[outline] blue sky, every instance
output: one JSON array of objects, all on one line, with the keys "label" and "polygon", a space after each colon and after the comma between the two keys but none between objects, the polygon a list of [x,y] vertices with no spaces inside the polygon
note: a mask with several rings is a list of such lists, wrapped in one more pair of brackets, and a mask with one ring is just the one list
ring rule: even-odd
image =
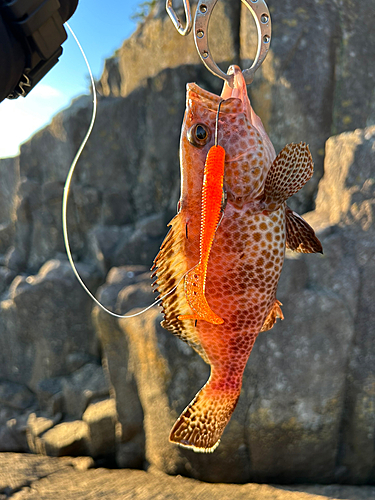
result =
[{"label": "blue sky", "polygon": [[[21,97],[13,101],[7,99],[0,104],[0,158],[18,155],[19,145],[24,142],[36,131],[49,123],[53,115],[70,104],[71,99],[83,93],[88,93],[88,72],[82,56],[73,38],[67,29],[68,39],[63,45],[63,54],[59,62],[31,92],[25,99]],[[123,40],[129,37],[136,27],[137,21],[130,18],[138,11],[137,6],[144,0],[83,0],[79,0],[78,7],[74,15],[68,22],[82,45],[88,59],[95,78],[99,77],[102,72],[105,58],[111,56],[115,50],[121,46]]]}]

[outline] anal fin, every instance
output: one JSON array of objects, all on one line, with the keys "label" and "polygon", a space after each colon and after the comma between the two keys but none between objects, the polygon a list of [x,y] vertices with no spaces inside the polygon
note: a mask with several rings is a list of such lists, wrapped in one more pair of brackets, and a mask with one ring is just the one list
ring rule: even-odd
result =
[{"label": "anal fin", "polygon": [[286,247],[291,250],[301,253],[323,253],[322,245],[318,238],[317,238],[313,229],[303,218],[287,206],[286,209]]},{"label": "anal fin", "polygon": [[302,142],[298,144],[288,144],[276,157],[266,177],[264,193],[264,201],[266,209],[272,211],[280,207],[287,199],[300,190],[313,175],[313,162],[308,145]]}]

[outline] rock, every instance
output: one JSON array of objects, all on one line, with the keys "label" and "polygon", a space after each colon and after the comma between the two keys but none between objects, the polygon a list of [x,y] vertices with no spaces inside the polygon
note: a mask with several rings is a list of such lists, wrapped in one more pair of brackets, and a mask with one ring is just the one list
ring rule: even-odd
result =
[{"label": "rock", "polygon": [[15,196],[19,180],[19,162],[18,158],[7,158],[0,160],[0,254],[5,253],[9,247],[13,244],[14,232],[14,220]]},{"label": "rock", "polygon": [[375,65],[374,57],[375,51],[375,35],[372,29],[372,16],[368,16],[369,8],[371,8],[371,1],[361,2],[353,13],[351,1],[347,0],[335,0],[340,28],[340,38],[336,55],[335,86],[332,133],[336,134],[375,124],[375,96],[374,89]]},{"label": "rock", "polygon": [[63,411],[63,403],[62,382],[62,378],[51,378],[41,380],[37,385],[35,390],[39,405],[40,409],[50,414],[55,415]]},{"label": "rock", "polygon": [[166,226],[170,217],[166,217],[165,213],[150,215],[142,219],[135,226],[135,230],[130,234],[125,232],[114,249],[112,259],[108,259],[113,266],[122,266],[126,264],[135,264],[139,262],[151,263],[157,253],[164,238]]},{"label": "rock", "polygon": [[89,452],[92,457],[96,457],[109,454],[114,453],[115,449],[116,436],[115,435],[115,426],[117,418],[115,399],[107,399],[88,406],[83,415],[82,420],[87,423],[89,430]]},{"label": "rock", "polygon": [[0,295],[5,291],[10,284],[16,275],[15,272],[8,268],[4,266],[0,266]]},{"label": "rock", "polygon": [[145,441],[143,433],[139,433],[129,441],[125,442],[121,441],[117,442],[116,449],[116,462],[119,468],[129,469],[130,468],[137,469],[141,469],[145,467]]},{"label": "rock", "polygon": [[[113,91],[108,71],[104,72],[100,82],[105,95],[117,95],[120,87],[121,96],[126,96],[140,85],[144,85],[147,78],[154,77],[167,68],[178,68],[183,65],[200,64],[200,60],[191,37],[187,39],[178,34],[166,13],[164,4],[160,8],[156,8],[147,19],[146,23],[142,23],[132,37],[125,41],[122,46],[117,52],[118,62],[118,71],[114,71],[115,60],[110,61],[111,73],[116,75]],[[217,4],[210,27],[210,45],[216,49],[214,53],[218,57],[217,62],[224,63],[225,71],[228,66],[228,61],[235,61],[238,56],[238,30],[240,6],[229,0],[225,0]]]},{"label": "rock", "polygon": [[0,402],[1,406],[5,406],[11,408],[22,411],[35,405],[36,401],[34,396],[27,387],[21,384],[13,383],[14,382],[0,381]]},{"label": "rock", "polygon": [[345,410],[344,403],[346,370],[354,333],[354,322],[344,298],[333,293],[331,285],[325,288],[320,279],[329,269],[336,257],[329,240],[323,238],[324,258],[315,257],[287,260],[284,265],[283,278],[280,283],[278,297],[283,304],[284,322],[275,326],[272,332],[261,334],[257,340],[246,370],[244,388],[242,394],[248,402],[246,436],[249,452],[252,459],[251,475],[256,481],[271,480],[276,477],[286,483],[314,481],[318,476],[320,482],[336,481],[336,464],[340,441],[341,420]]},{"label": "rock", "polygon": [[375,260],[374,245],[375,235],[373,219],[375,192],[374,186],[375,142],[375,126],[330,138],[327,142],[326,174],[322,180],[317,199],[317,211],[308,215],[308,219],[320,226],[322,231],[329,231],[332,225],[341,237],[341,244],[332,257],[332,261],[337,274],[341,273],[349,277],[351,272],[357,279],[347,279],[337,283],[333,293],[343,295],[353,318],[353,332],[345,381],[345,412],[342,417],[340,451],[337,465],[340,471],[339,480],[364,483],[373,481],[374,472],[371,464],[374,456],[372,444],[375,421],[372,406],[375,402],[373,390],[375,352],[373,342],[373,323],[375,319],[375,309],[372,299],[373,282],[375,275]]},{"label": "rock", "polygon": [[[137,89],[127,98],[102,98],[98,105],[98,115],[92,138],[89,142],[80,161],[83,177],[73,184],[68,206],[68,227],[71,246],[75,261],[87,255],[104,270],[111,266],[131,263],[149,265],[163,235],[158,220],[169,220],[171,207],[175,208],[178,196],[179,172],[177,168],[179,133],[184,108],[186,80],[207,81],[219,88],[215,80],[202,68],[183,67],[176,70],[167,69],[155,79]],[[63,185],[71,159],[84,128],[88,126],[91,100],[82,99],[53,119],[52,123],[21,148],[20,171],[22,179],[17,191],[18,204],[15,210],[15,254],[7,257],[13,269],[19,272],[37,272],[41,265],[65,251],[62,234],[57,228],[61,226],[61,202]],[[128,120],[135,115],[137,120]],[[47,151],[53,151],[52,157]]]},{"label": "rock", "polygon": [[70,377],[67,377],[62,380],[62,390],[64,403],[64,412],[72,418],[81,418],[90,402],[99,398],[103,398],[108,396],[108,385],[101,366],[95,364],[89,363],[73,373]]},{"label": "rock", "polygon": [[57,415],[53,418],[51,418],[44,416],[38,416],[34,413],[31,413],[28,418],[27,423],[27,441],[30,451],[34,453],[38,453],[42,454],[44,450],[44,444],[41,438],[42,435],[60,421],[62,416],[61,414]]},{"label": "rock", "polygon": [[105,62],[103,72],[100,79],[97,83],[101,94],[105,96],[111,95],[117,97],[121,95],[121,76],[119,70],[119,60],[117,56],[106,58]]},{"label": "rock", "polygon": [[[6,299],[0,302],[0,328],[2,332],[0,339],[0,377],[13,382],[26,384],[33,391],[41,380],[58,376],[67,375],[72,367],[68,356],[75,353],[82,353],[98,358],[98,343],[89,320],[92,302],[78,284],[68,262],[54,260],[46,263],[35,276],[17,276],[13,281]],[[96,281],[91,265],[78,265],[79,272],[89,287],[95,288]]]},{"label": "rock", "polygon": [[[287,203],[300,213],[312,208],[312,196],[323,173],[324,143],[331,133],[333,98],[335,87],[334,70],[336,62],[335,53],[338,41],[338,30],[339,18],[335,2],[323,2],[324,6],[313,0],[307,0],[302,7],[298,0],[286,0],[281,8],[276,0],[267,2],[271,13],[272,23],[272,40],[270,52],[249,89],[249,94],[255,111],[260,115],[274,145],[277,153],[288,143],[308,142],[315,164],[315,174],[312,180]],[[240,43],[242,66],[248,68],[255,55],[256,39],[257,33],[249,11],[243,4],[240,31]],[[311,64],[306,64],[307,59]]]},{"label": "rock", "polygon": [[[370,500],[374,498],[375,490],[374,486],[362,487],[331,485],[324,486],[316,485],[302,485],[294,487],[260,484],[245,484],[241,485],[227,484],[209,484],[182,477],[170,477],[153,470],[149,472],[133,470],[120,470],[92,469],[90,462],[85,462],[87,457],[70,458],[66,457],[57,458],[9,453],[0,455],[0,493],[5,497],[11,497],[24,500],[59,500],[63,491],[65,500],[74,500],[78,498],[117,500],[134,497],[140,500],[151,500],[172,498],[176,500],[192,499],[209,500],[213,498],[244,500],[250,498],[256,500],[336,500],[344,498],[348,500]],[[79,465],[84,467],[80,470]]]},{"label": "rock", "polygon": [[[157,309],[139,317],[117,321],[95,307],[92,316],[97,334],[89,318],[93,304],[78,285],[68,263],[61,258],[64,248],[60,227],[61,199],[65,176],[90,120],[91,96],[79,98],[22,147],[19,159],[0,160],[0,380],[12,386],[1,414],[0,445],[5,449],[24,449],[25,420],[36,405],[35,394],[41,408],[52,416],[65,409],[78,419],[89,404],[109,395],[103,384],[104,376],[98,362],[101,354],[112,397],[116,398],[117,427],[116,457],[120,466],[142,467],[145,458],[160,470],[212,481],[322,481],[374,483],[374,351],[372,329],[375,313],[373,301],[374,265],[374,145],[375,101],[373,93],[375,41],[372,31],[372,4],[366,0],[354,11],[349,1],[285,0],[281,9],[275,0],[269,0],[274,30],[270,53],[250,89],[252,102],[278,150],[288,142],[309,141],[316,165],[316,177],[291,204],[299,210],[313,207],[313,200],[325,159],[325,174],[319,186],[315,211],[305,216],[318,230],[324,245],[324,256],[287,255],[279,292],[286,320],[258,338],[246,370],[242,395],[218,450],[211,456],[198,456],[168,444],[168,435],[173,421],[207,379],[208,367],[182,343],[160,328]],[[76,177],[69,205],[68,221],[73,253],[85,282],[95,292],[98,273],[127,262],[149,267],[163,235],[163,226],[174,211],[179,192],[178,143],[187,81],[195,81],[206,89],[220,93],[221,82],[207,72],[198,59],[192,40],[178,36],[166,15],[164,1],[158,0],[146,21],[107,64],[100,85],[105,96],[98,103],[98,118],[91,140],[80,161],[80,174]],[[224,69],[231,63],[251,64],[255,31],[241,2],[218,1],[210,27],[211,47]],[[112,270],[98,296],[103,303],[119,313],[146,306],[154,299],[139,267]],[[87,424],[71,423],[72,441],[66,441],[66,422],[39,434],[38,440],[49,434],[51,453],[87,453],[90,444]],[[327,139],[332,133],[368,125],[373,126]]]},{"label": "rock", "polygon": [[41,448],[39,452],[49,456],[67,456],[65,455],[76,456],[87,454],[87,443],[89,439],[89,429],[87,423],[77,419],[76,421],[60,423],[44,433],[40,440]]},{"label": "rock", "polygon": [[119,266],[136,264],[140,262],[151,263],[160,246],[165,234],[165,228],[170,217],[163,212],[148,216],[142,219],[134,225],[116,226],[96,226],[90,232],[90,248],[98,264],[102,269],[107,270],[115,266]]},{"label": "rock", "polygon": [[[144,459],[144,446],[143,413],[134,376],[133,360],[129,355],[128,339],[124,336],[115,318],[111,317],[95,305],[92,316],[101,345],[103,360],[103,366],[111,385],[111,393],[115,399],[118,423],[116,452],[118,464],[123,467],[140,467]],[[105,306],[117,311],[116,301],[123,284],[130,285],[139,279],[144,268],[140,267],[136,268],[131,267],[113,268],[108,275],[108,285],[103,286],[99,289],[98,298]],[[124,303],[123,309],[127,309]]]},{"label": "rock", "polygon": [[28,447],[26,435],[27,420],[29,415],[37,406],[37,402],[33,393],[24,385],[12,382],[4,381],[0,381],[0,451],[6,452],[16,451],[23,452],[28,451]]},{"label": "rock", "polygon": [[[111,269],[108,274],[104,285],[98,288],[97,295],[98,299],[107,307],[114,309],[115,308],[119,292],[126,286],[130,285],[136,282],[143,274],[147,272],[147,266],[122,266],[120,267],[116,267]],[[108,315],[104,316],[108,318]]]},{"label": "rock", "polygon": [[14,236],[14,224],[11,222],[7,222],[9,223],[4,223],[0,224],[0,253],[5,253],[8,248],[12,245]]},{"label": "rock", "polygon": [[26,436],[26,424],[30,410],[23,412],[8,408],[3,406],[0,412],[0,452],[10,452],[14,451],[23,452],[27,452],[28,448]]}]

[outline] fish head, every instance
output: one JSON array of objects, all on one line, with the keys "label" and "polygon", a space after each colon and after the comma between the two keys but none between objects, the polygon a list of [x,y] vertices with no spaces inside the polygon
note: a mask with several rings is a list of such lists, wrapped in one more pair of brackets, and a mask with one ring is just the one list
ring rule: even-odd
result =
[{"label": "fish head", "polygon": [[[269,169],[276,155],[272,144],[259,117],[255,113],[248,98],[246,86],[241,70],[236,66],[231,66],[227,72],[233,74],[233,89],[225,82],[221,97],[201,88],[193,83],[187,85],[187,102],[181,137],[180,151],[182,175],[182,181],[181,202],[190,193],[190,204],[201,192],[204,165],[209,149],[215,144],[215,131],[217,110],[220,102],[224,100],[221,105],[218,123],[217,143],[225,149],[225,163],[224,186],[227,193],[227,199],[237,206],[241,206],[247,203],[260,198],[263,192],[265,180]],[[200,199],[195,207],[199,210]]]}]

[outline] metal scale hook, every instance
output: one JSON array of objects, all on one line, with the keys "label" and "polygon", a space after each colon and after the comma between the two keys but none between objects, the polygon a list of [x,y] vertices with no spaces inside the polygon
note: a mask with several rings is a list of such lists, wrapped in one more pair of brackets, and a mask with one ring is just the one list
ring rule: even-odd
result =
[{"label": "metal scale hook", "polygon": [[[216,76],[223,79],[233,88],[233,77],[235,76],[224,73],[217,65],[213,59],[209,50],[208,35],[208,29],[209,21],[217,0],[199,0],[195,16],[194,25],[194,36],[195,44],[199,55],[206,68]],[[248,69],[242,70],[246,84],[252,83],[255,73],[262,63],[267,55],[270,46],[271,38],[271,17],[267,6],[264,0],[241,0],[250,11],[256,23],[258,38],[257,52],[252,66]],[[172,0],[166,0],[166,10],[177,30],[181,35],[185,36],[190,33],[192,26],[192,18],[189,0],[183,0],[186,20],[186,24],[184,28],[172,6]]]}]

